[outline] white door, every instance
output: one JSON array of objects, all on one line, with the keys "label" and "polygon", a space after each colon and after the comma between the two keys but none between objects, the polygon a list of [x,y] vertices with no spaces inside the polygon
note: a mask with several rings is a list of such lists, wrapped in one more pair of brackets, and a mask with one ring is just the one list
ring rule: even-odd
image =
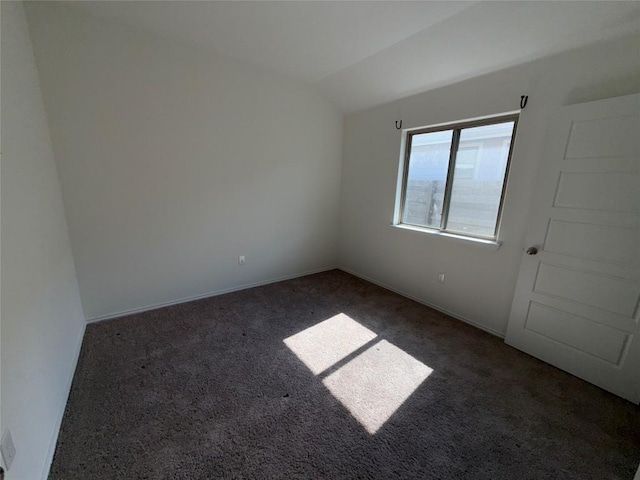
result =
[{"label": "white door", "polygon": [[532,213],[505,341],[515,347],[635,403],[640,402],[640,143],[640,95],[632,95],[565,107],[557,111],[547,136],[546,156],[541,160],[537,197]]}]

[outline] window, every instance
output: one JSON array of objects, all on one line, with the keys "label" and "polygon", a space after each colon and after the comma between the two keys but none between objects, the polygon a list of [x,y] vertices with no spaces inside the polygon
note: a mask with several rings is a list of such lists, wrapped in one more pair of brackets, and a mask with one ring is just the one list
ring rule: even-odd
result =
[{"label": "window", "polygon": [[518,115],[508,115],[478,121],[407,131],[402,176],[399,217],[396,223],[469,237],[496,240],[513,141],[517,123]]}]

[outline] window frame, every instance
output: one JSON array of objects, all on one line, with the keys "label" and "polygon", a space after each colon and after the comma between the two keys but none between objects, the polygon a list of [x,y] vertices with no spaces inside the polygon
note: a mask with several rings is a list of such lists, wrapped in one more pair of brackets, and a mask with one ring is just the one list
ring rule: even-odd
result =
[{"label": "window frame", "polygon": [[[501,223],[508,180],[519,119],[519,112],[515,112],[472,120],[468,120],[413,129],[405,129],[404,134],[404,150],[402,154],[402,180],[400,184],[399,206],[397,220],[394,224],[398,226],[421,230],[430,233],[437,233],[475,240],[497,242]],[[503,179],[500,200],[493,235],[486,235],[461,232],[447,229],[456,160],[460,142],[460,137],[462,129],[510,122],[514,122]],[[413,136],[428,133],[439,132],[453,130],[450,149],[441,218],[439,227],[433,227],[405,222],[404,218],[409,168]]]}]

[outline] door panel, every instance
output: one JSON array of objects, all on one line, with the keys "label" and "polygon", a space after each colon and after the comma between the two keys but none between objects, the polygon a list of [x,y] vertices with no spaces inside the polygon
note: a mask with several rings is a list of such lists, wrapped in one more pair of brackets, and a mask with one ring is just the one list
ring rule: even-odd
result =
[{"label": "door panel", "polygon": [[606,172],[598,173],[589,172],[583,173],[570,172],[570,173],[562,172],[556,195],[555,207],[580,209],[614,211],[621,212],[640,212],[638,202],[639,198],[637,180],[626,173],[610,173]]},{"label": "door panel", "polygon": [[624,332],[579,316],[567,313],[536,302],[531,302],[527,318],[526,328],[530,330],[591,355],[595,356],[615,365],[619,364],[623,350],[629,335]]},{"label": "door panel", "polygon": [[[545,251],[590,260],[632,265],[637,266],[638,262],[638,251],[636,243],[638,239],[637,229],[606,225],[591,224],[552,219],[550,223],[544,247]],[[592,242],[575,242],[574,238],[591,238]]]},{"label": "door panel", "polygon": [[631,317],[634,315],[640,294],[637,283],[627,281],[607,275],[603,275],[559,266],[549,265],[541,263],[539,269],[534,288],[535,292],[558,296],[565,299],[599,308],[607,311]]},{"label": "door panel", "polygon": [[582,159],[598,157],[615,156],[632,156],[636,153],[638,132],[634,128],[632,114],[631,118],[624,116],[615,116],[607,118],[600,118],[584,121],[573,121],[565,158],[569,159],[576,158]]},{"label": "door panel", "polygon": [[536,302],[557,309],[561,311],[570,312],[581,317],[624,331],[632,331],[636,323],[636,319],[625,316],[605,311],[601,309],[584,304],[575,302],[558,297],[533,292],[530,296],[530,303]]},{"label": "door panel", "polygon": [[[547,138],[547,151],[541,162],[537,197],[533,208],[505,342],[635,403],[640,401],[640,217],[640,94],[560,108],[552,123]],[[540,251],[537,255],[525,255],[527,246],[537,246]]]}]

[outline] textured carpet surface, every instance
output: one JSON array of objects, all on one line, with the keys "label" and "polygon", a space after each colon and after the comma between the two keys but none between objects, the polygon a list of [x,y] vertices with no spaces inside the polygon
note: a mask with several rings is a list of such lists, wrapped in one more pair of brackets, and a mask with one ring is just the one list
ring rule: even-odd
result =
[{"label": "textured carpet surface", "polygon": [[484,479],[632,479],[640,459],[640,408],[505,345],[501,340],[412,301],[340,271],[333,271],[88,325],[50,475],[54,479],[352,478]]}]

